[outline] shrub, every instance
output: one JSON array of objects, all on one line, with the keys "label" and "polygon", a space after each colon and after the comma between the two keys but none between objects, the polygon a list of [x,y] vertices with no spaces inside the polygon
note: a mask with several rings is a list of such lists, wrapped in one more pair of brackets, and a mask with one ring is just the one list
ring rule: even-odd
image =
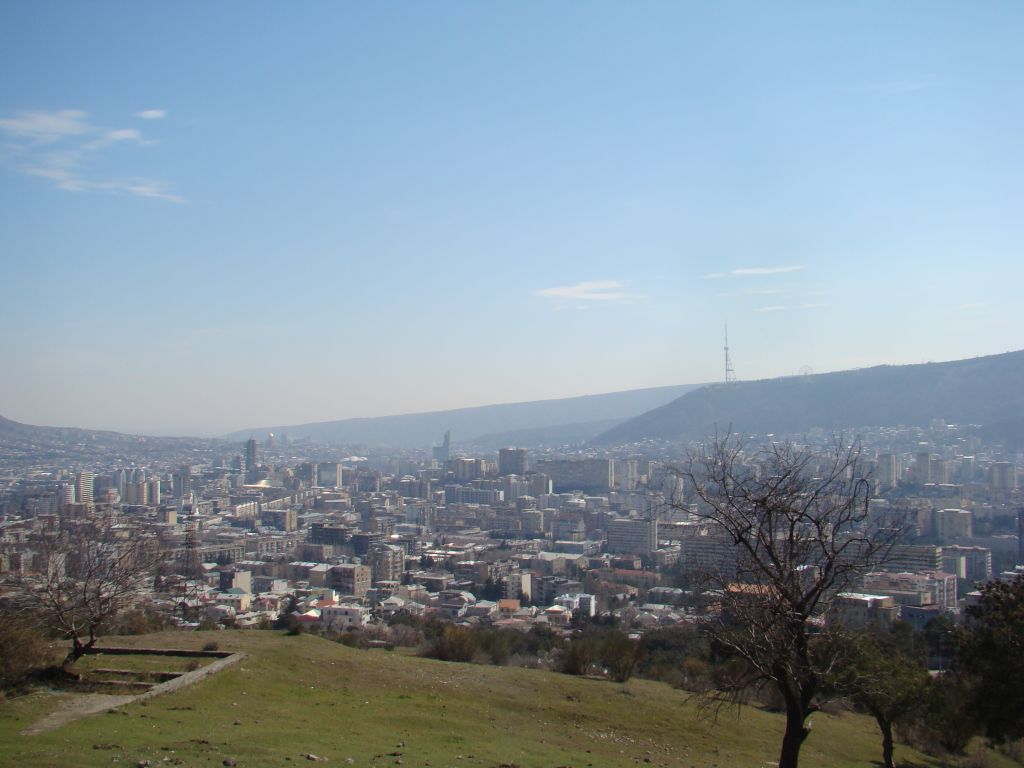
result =
[{"label": "shrub", "polygon": [[56,661],[53,649],[43,632],[31,623],[25,623],[22,618],[0,617],[0,688],[12,688],[21,684],[34,673],[52,664]]},{"label": "shrub", "polygon": [[964,707],[964,702],[970,700],[971,694],[969,682],[952,671],[931,680],[927,689],[922,716],[913,732],[919,747],[934,754],[943,751],[955,754],[962,754],[973,736],[979,732],[978,723]]},{"label": "shrub", "polygon": [[391,626],[390,640],[393,644],[400,647],[416,647],[423,642],[423,633],[412,626],[403,624],[395,624]]},{"label": "shrub", "polygon": [[104,629],[111,634],[122,635],[136,635],[147,634],[164,630],[173,626],[166,616],[148,604],[139,607],[130,609],[119,614]]},{"label": "shrub", "polygon": [[431,642],[421,655],[445,661],[466,662],[472,662],[478,649],[473,632],[469,629],[452,625],[446,625],[438,637]]}]

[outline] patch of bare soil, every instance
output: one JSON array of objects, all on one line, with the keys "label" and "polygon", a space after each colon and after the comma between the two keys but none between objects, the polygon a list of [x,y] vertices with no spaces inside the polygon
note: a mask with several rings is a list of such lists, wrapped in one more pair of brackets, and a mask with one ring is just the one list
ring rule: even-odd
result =
[{"label": "patch of bare soil", "polygon": [[105,711],[133,700],[136,696],[124,696],[101,694],[81,694],[70,697],[55,711],[37,721],[31,726],[21,731],[21,735],[34,735],[58,728],[73,721],[87,716]]}]

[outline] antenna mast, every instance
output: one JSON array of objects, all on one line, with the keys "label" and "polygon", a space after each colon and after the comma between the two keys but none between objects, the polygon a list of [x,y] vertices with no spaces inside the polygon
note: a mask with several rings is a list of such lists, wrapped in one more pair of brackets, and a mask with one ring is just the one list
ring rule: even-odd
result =
[{"label": "antenna mast", "polygon": [[725,370],[725,382],[728,384],[736,381],[736,377],[731,360],[728,341],[728,327],[726,322],[725,327],[725,344],[724,348]]}]

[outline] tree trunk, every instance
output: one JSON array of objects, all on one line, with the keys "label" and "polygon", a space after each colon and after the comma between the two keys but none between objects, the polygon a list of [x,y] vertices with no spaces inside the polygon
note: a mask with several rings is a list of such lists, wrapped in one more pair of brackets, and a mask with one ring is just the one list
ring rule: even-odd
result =
[{"label": "tree trunk", "polygon": [[877,723],[882,733],[883,768],[895,768],[894,755],[894,744],[892,728],[892,723],[878,712],[874,714]]},{"label": "tree trunk", "polygon": [[800,748],[810,732],[805,726],[807,714],[806,708],[802,706],[798,698],[787,692],[783,693],[786,704],[786,727],[783,739],[779,761],[779,768],[798,768],[798,760]]},{"label": "tree trunk", "polygon": [[67,655],[62,663],[62,667],[66,668],[72,665],[80,658],[96,643],[96,637],[91,637],[87,642],[83,642],[79,637],[72,637],[72,646]]}]

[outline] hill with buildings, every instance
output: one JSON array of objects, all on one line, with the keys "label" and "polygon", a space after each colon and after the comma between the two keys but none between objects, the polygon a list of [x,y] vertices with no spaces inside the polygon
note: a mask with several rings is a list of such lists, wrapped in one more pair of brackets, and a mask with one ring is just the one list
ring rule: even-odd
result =
[{"label": "hill with buildings", "polygon": [[746,433],[800,433],[818,427],[832,432],[864,426],[928,425],[933,419],[945,419],[948,423],[971,424],[1006,434],[1006,439],[1020,440],[1020,413],[1024,411],[1024,350],[997,355],[947,362],[900,366],[883,366],[832,373],[713,385],[690,391],[673,401],[616,426],[593,439],[596,444],[623,444],[649,439],[672,440],[692,440],[729,429]]},{"label": "hill with buildings", "polygon": [[146,439],[115,432],[63,427],[51,427],[31,425],[18,422],[0,416],[0,441],[7,443],[19,442],[46,446],[56,444],[139,441]]},{"label": "hill with buildings", "polygon": [[[321,443],[380,445],[411,448],[440,443],[446,431],[451,431],[453,439],[460,444],[487,439],[493,442],[492,436],[515,431],[546,430],[555,425],[564,425],[559,434],[570,442],[589,438],[610,421],[628,419],[669,402],[701,385],[677,385],[586,396],[380,417],[358,418],[305,424],[256,427],[231,433],[226,439],[241,440],[270,433],[284,434],[290,439],[308,438]],[[523,441],[539,437],[525,434],[518,435]],[[605,425],[586,425],[605,420]]]},{"label": "hill with buildings", "polygon": [[113,460],[121,459],[135,461],[150,458],[174,456],[186,461],[198,453],[211,451],[218,447],[219,441],[200,438],[140,436],[116,432],[68,427],[53,427],[24,424],[0,416],[0,460],[12,469],[45,464],[51,460],[70,465],[80,462],[94,462],[100,455]]}]

